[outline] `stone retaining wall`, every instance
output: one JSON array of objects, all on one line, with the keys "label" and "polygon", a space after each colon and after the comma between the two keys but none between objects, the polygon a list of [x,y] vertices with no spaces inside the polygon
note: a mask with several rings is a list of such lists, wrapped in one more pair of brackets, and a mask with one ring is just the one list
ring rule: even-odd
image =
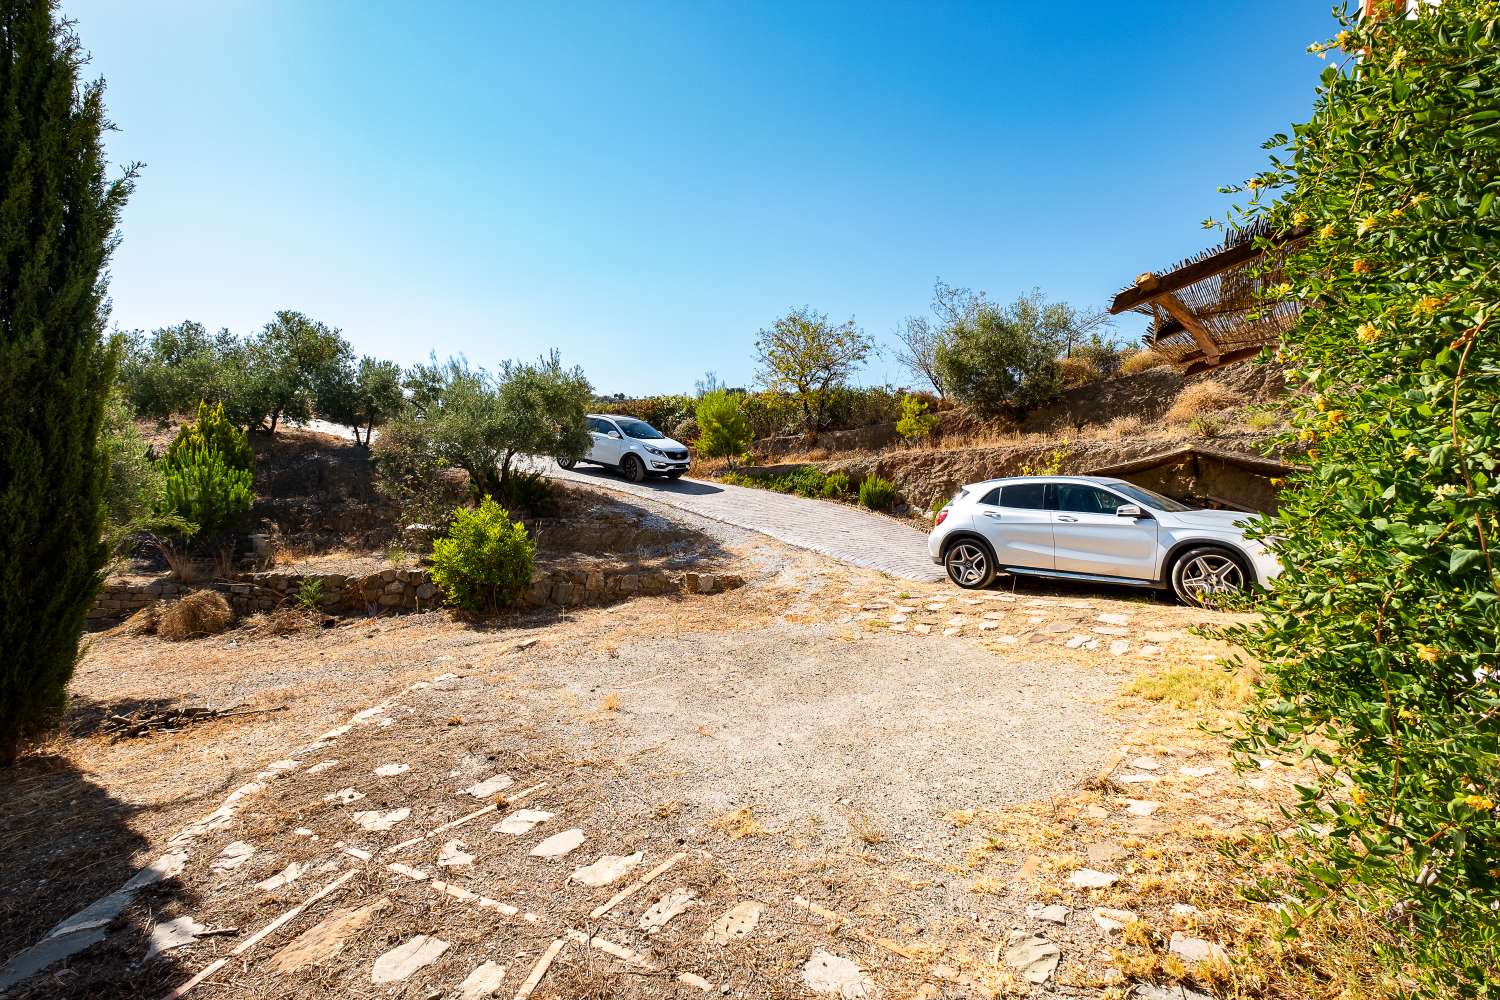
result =
[{"label": "stone retaining wall", "polygon": [[101,588],[94,604],[87,617],[87,624],[92,627],[112,624],[161,599],[176,598],[189,592],[191,588],[163,577],[110,577]]}]

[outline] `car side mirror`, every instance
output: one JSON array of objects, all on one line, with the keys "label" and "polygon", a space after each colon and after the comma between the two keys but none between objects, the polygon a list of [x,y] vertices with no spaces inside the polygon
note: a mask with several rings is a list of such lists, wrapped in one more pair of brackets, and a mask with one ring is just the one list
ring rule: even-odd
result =
[{"label": "car side mirror", "polygon": [[1135,504],[1123,504],[1117,508],[1116,513],[1117,517],[1126,517],[1134,519],[1142,518],[1144,513],[1141,507]]},{"label": "car side mirror", "polygon": [[610,431],[606,433],[610,439],[617,440],[621,440],[622,436],[620,432],[616,431]]}]

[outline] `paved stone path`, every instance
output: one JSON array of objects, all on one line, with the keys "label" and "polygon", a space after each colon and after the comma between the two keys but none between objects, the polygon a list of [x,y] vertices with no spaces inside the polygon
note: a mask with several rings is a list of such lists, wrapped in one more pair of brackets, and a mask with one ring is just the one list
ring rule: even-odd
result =
[{"label": "paved stone path", "polygon": [[685,478],[675,481],[653,479],[634,485],[611,471],[584,465],[568,472],[549,462],[536,465],[542,472],[563,480],[587,484],[656,501],[704,517],[762,533],[791,545],[815,551],[849,564],[875,569],[895,577],[917,581],[936,581],[945,578],[942,569],[929,560],[924,533],[884,516],[828,501],[816,500],[759,489]]}]

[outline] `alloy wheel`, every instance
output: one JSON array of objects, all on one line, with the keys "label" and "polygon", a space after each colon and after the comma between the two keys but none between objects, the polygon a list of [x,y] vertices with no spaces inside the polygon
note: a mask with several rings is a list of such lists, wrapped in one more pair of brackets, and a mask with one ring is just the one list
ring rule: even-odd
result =
[{"label": "alloy wheel", "polygon": [[1226,555],[1213,552],[1204,552],[1190,558],[1181,569],[1179,577],[1183,591],[1189,596],[1199,600],[1211,595],[1242,590],[1245,585],[1244,573],[1237,562]]},{"label": "alloy wheel", "polygon": [[962,587],[972,588],[982,585],[988,574],[988,561],[986,553],[976,544],[971,542],[960,542],[950,550],[945,561],[948,573],[953,582]]}]

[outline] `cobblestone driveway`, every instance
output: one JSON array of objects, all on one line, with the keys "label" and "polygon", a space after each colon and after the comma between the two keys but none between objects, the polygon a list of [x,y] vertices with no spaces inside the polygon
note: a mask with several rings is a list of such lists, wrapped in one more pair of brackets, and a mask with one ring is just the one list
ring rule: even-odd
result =
[{"label": "cobblestone driveway", "polygon": [[936,581],[945,578],[942,570],[928,559],[925,534],[889,518],[832,502],[802,498],[759,489],[688,479],[673,481],[654,479],[637,485],[610,471],[587,465],[567,472],[549,461],[539,467],[547,474],[566,481],[585,483],[663,503],[711,519],[765,534],[785,543],[818,552],[849,564],[875,569],[895,577],[917,581]]}]

